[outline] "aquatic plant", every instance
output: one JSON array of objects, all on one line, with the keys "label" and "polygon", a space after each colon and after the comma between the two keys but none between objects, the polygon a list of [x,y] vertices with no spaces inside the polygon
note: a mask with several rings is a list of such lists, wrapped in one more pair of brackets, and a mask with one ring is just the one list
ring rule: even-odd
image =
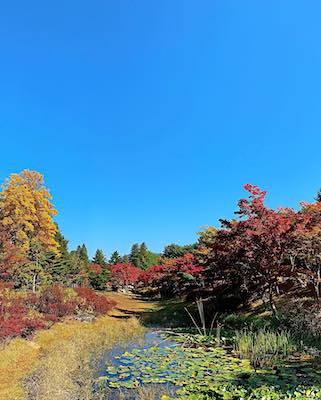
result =
[{"label": "aquatic plant", "polygon": [[[145,349],[136,349],[117,357],[117,365],[111,365],[107,367],[106,375],[99,378],[99,383],[117,391],[128,391],[128,398],[140,398],[134,396],[139,388],[151,385],[160,385],[159,397],[167,400],[176,399],[205,400],[209,399],[240,400],[264,399],[268,400],[313,399],[321,398],[321,387],[317,385],[321,376],[321,371],[310,365],[305,365],[301,370],[299,365],[280,365],[279,370],[269,369],[254,369],[248,359],[240,359],[234,356],[224,349],[200,342],[196,347],[184,347],[179,344],[174,347],[152,347]],[[282,334],[270,341],[271,348],[280,352],[283,344],[283,356],[290,350]],[[175,395],[170,397],[162,391],[161,384],[164,390],[169,387],[174,387],[176,391]],[[198,335],[199,337],[205,339],[204,335]]]},{"label": "aquatic plant", "polygon": [[284,331],[276,332],[265,329],[262,329],[256,332],[245,330],[236,332],[234,348],[241,358],[250,360],[251,364],[254,368],[262,368],[275,365],[280,360],[286,359],[295,349],[295,347],[288,332]]}]

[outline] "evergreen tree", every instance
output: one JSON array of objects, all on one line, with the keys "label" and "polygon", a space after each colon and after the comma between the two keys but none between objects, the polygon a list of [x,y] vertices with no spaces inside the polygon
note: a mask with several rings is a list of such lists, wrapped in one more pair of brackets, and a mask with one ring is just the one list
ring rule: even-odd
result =
[{"label": "evergreen tree", "polygon": [[174,244],[167,245],[164,250],[163,255],[164,258],[175,258],[180,257],[188,253],[192,253],[193,254],[197,248],[198,244],[197,243],[190,245],[185,245],[183,246],[179,245],[172,243]]},{"label": "evergreen tree", "polygon": [[84,266],[88,267],[89,261],[88,252],[86,247],[85,244],[82,244],[82,246],[78,246],[77,252],[78,250],[79,252],[79,256],[80,260],[84,263]]},{"label": "evergreen tree", "polygon": [[92,287],[97,290],[102,290],[106,289],[106,285],[108,281],[110,276],[110,272],[108,268],[107,262],[102,250],[98,249],[97,250],[93,259],[92,264],[89,265],[89,280]]},{"label": "evergreen tree", "polygon": [[132,245],[131,251],[129,257],[130,262],[135,266],[139,268],[140,268],[141,257],[140,256],[140,248],[139,244],[136,243]]},{"label": "evergreen tree", "polygon": [[117,251],[114,251],[111,256],[109,260],[109,264],[115,265],[116,264],[122,263],[123,261],[123,259]]},{"label": "evergreen tree", "polygon": [[93,259],[93,263],[100,265],[102,267],[106,266],[107,263],[106,260],[105,256],[102,250],[101,249],[97,249],[95,255]]},{"label": "evergreen tree", "polygon": [[148,250],[147,246],[146,246],[145,242],[143,242],[140,247],[140,263],[139,267],[144,270],[146,270],[149,266],[153,265],[157,265],[160,261],[160,256]]},{"label": "evergreen tree", "polygon": [[129,264],[130,262],[130,257],[128,255],[124,255],[122,258],[122,261],[121,262],[125,264]]},{"label": "evergreen tree", "polygon": [[60,255],[58,257],[52,253],[47,255],[48,262],[53,280],[55,282],[66,285],[72,285],[74,281],[74,275],[77,270],[72,262],[71,255],[68,249],[68,242],[63,235],[60,230],[58,225],[56,223],[57,229],[55,239],[59,246]]}]

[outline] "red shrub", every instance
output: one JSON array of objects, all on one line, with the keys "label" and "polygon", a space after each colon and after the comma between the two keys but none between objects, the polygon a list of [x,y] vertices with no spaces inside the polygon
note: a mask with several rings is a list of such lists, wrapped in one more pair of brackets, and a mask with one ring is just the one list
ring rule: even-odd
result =
[{"label": "red shrub", "polygon": [[0,340],[7,338],[11,338],[17,336],[29,336],[37,329],[43,328],[45,324],[41,319],[37,318],[28,318],[29,309],[24,303],[23,299],[18,297],[14,298],[9,298],[4,294],[0,294]]},{"label": "red shrub", "polygon": [[74,289],[78,295],[83,301],[83,308],[86,309],[91,308],[97,314],[105,314],[109,311],[114,307],[116,303],[114,301],[110,300],[105,296],[97,293],[93,290],[89,288],[83,287],[78,287]]},{"label": "red shrub", "polygon": [[71,315],[75,313],[78,305],[78,302],[75,300],[66,299],[65,290],[61,286],[57,285],[53,285],[47,287],[41,294],[39,300],[39,311],[42,313],[52,315],[58,318],[68,315]]}]

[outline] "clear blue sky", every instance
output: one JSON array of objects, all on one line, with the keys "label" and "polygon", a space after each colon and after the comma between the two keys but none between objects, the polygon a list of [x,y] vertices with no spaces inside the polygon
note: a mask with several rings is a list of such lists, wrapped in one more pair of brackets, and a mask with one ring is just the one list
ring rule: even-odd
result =
[{"label": "clear blue sky", "polygon": [[248,182],[260,185],[269,191],[268,201],[271,206],[287,205],[294,206],[301,200],[312,200],[321,182],[321,1],[262,1],[118,0],[18,1],[2,2],[0,17],[0,100],[1,158],[0,179],[26,168],[43,172],[59,212],[58,221],[72,248],[83,241],[92,253],[99,246],[109,255],[114,248],[127,253],[132,243],[146,241],[151,249],[159,252],[165,244],[176,242],[181,244],[193,242],[200,227],[209,224],[217,225],[219,217],[232,217],[237,199],[243,195],[242,185]]}]

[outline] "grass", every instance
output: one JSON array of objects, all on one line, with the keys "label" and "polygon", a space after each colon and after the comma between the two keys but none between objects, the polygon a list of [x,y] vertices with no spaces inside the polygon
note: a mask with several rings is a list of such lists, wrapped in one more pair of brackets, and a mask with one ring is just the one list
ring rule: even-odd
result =
[{"label": "grass", "polygon": [[286,359],[295,349],[291,339],[289,333],[284,331],[276,332],[270,331],[266,329],[262,329],[255,332],[246,330],[238,332],[236,332],[235,339],[235,349],[242,359],[249,359],[253,368],[261,368],[273,366],[280,360]]},{"label": "grass", "polygon": [[27,381],[28,399],[46,400],[50,398],[62,400],[89,400],[93,398],[92,389],[95,379],[94,375],[97,370],[101,355],[117,343],[123,343],[134,338],[138,334],[143,332],[143,329],[136,318],[132,318],[125,320],[115,320],[109,316],[92,324],[88,324],[85,328],[75,333],[65,341],[58,340],[51,348],[49,352],[38,362],[36,370]]},{"label": "grass", "polygon": [[[104,316],[91,323],[85,323],[78,321],[67,321],[55,324],[51,329],[37,332],[32,340],[17,338],[0,348],[0,400],[24,400],[26,396],[26,388],[24,384],[26,378],[32,375],[32,379],[28,383],[28,390],[32,393],[39,392],[39,399],[55,398],[61,400],[65,398],[62,392],[68,390],[71,394],[75,387],[76,371],[80,368],[88,372],[88,364],[103,345],[105,350],[124,340],[128,340],[143,330],[136,318],[129,318],[119,309],[112,312],[110,316]],[[136,313],[143,309],[147,309],[150,305],[122,295],[115,294],[110,296],[118,300],[119,308],[123,307],[131,313]],[[65,385],[58,394],[45,397],[44,393],[48,393],[52,390],[57,393],[57,387]],[[89,375],[84,374],[87,376],[80,379],[77,385],[81,386],[81,379],[88,383]],[[39,379],[39,371],[42,371],[43,385]],[[67,374],[67,379],[62,375]]]}]

